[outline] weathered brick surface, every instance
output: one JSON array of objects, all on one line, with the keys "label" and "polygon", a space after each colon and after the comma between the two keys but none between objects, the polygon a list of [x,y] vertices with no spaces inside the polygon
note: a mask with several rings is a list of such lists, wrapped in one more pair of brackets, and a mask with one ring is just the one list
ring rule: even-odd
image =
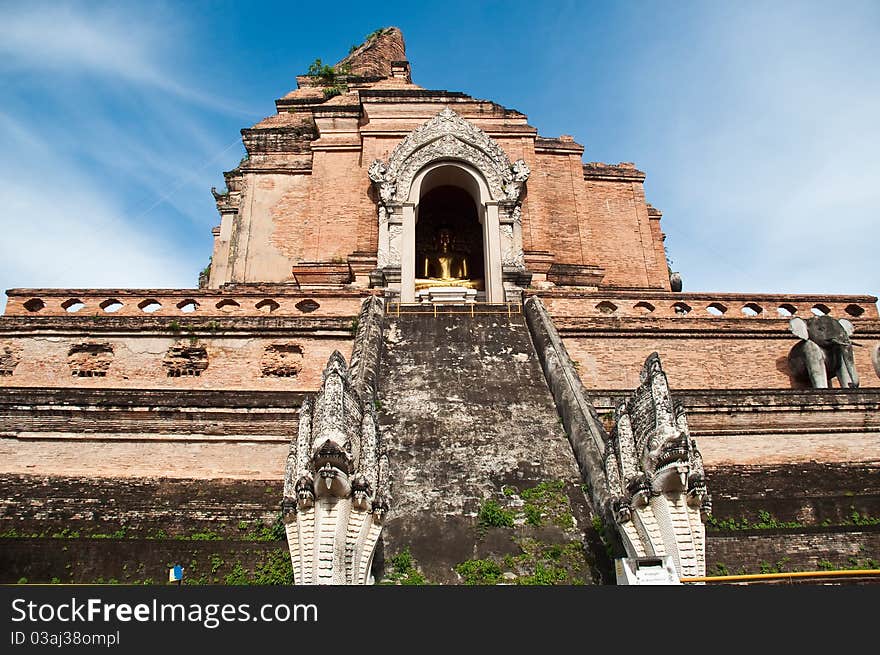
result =
[{"label": "weathered brick surface", "polygon": [[[0,474],[0,583],[14,583],[23,577],[30,582],[95,582],[101,579],[129,583],[151,579],[156,585],[166,582],[168,564],[184,564],[186,579],[223,583],[236,562],[251,570],[271,551],[285,551],[285,542],[252,542],[253,537],[265,538],[264,527],[272,526],[278,517],[282,480],[277,476],[249,481],[226,479],[182,479],[131,477],[75,477],[60,472],[57,476]],[[121,532],[125,538],[106,538]]]},{"label": "weathered brick surface", "polygon": [[151,476],[208,479],[220,478],[243,479],[282,479],[289,444],[287,439],[269,441],[242,438],[236,439],[200,440],[170,436],[159,439],[148,433],[130,432],[124,440],[115,435],[72,435],[59,432],[44,432],[39,435],[43,439],[20,439],[0,436],[0,472],[61,476],[72,475],[96,477]]},{"label": "weathered brick surface", "polygon": [[221,584],[240,579],[239,571],[244,570],[253,580],[255,571],[284,556],[287,546],[285,542],[217,541],[118,539],[109,538],[93,539],[5,538],[0,549],[0,584],[14,584],[24,579],[29,583],[104,584],[113,581],[120,584],[167,584],[169,566],[180,564],[184,567],[184,584]]},{"label": "weathered brick surface", "polygon": [[[280,337],[276,339],[252,336],[235,338],[195,338],[152,335],[115,337],[106,342],[77,336],[46,336],[16,337],[7,341],[21,348],[21,359],[11,376],[0,376],[0,386],[69,387],[82,388],[152,388],[256,390],[316,390],[320,385],[322,370],[333,351],[338,350],[348,359],[351,351],[351,338]],[[71,347],[93,342],[112,344],[113,351],[103,377],[80,377],[73,375],[68,359]],[[290,378],[266,375],[260,363],[267,349],[276,346],[298,346],[302,351],[301,371]],[[203,348],[207,355],[207,365],[200,375],[169,376],[169,371],[181,369],[175,362],[181,349]]]},{"label": "weathered brick surface", "polygon": [[[712,516],[719,521],[734,519],[741,525],[746,519],[752,526],[762,519],[798,523],[801,527],[723,531],[709,524],[707,535],[707,570],[709,574],[780,571],[807,571],[825,568],[876,568],[880,557],[880,526],[854,525],[854,514],[863,521],[867,517],[880,518],[880,458],[871,463],[824,460],[778,465],[707,465],[707,482],[712,498]],[[701,451],[706,440],[700,440]]]},{"label": "weathered brick surface", "polygon": [[708,466],[706,470],[707,482],[712,498],[712,515],[718,520],[729,519],[756,521],[760,512],[766,512],[777,521],[801,523],[804,527],[827,525],[844,525],[851,522],[854,511],[861,516],[880,518],[880,459],[870,463],[815,461],[793,464],[779,464]]},{"label": "weathered brick surface", "polygon": [[815,461],[834,462],[860,461],[873,462],[880,460],[880,452],[876,432],[862,431],[842,432],[844,433],[791,434],[768,432],[761,434],[721,436],[717,435],[697,437],[706,465],[751,465],[781,463],[799,463]]},{"label": "weathered brick surface", "polygon": [[601,284],[613,287],[642,287],[669,290],[669,284],[665,258],[657,258],[658,248],[648,215],[642,183],[634,181],[587,180],[585,195],[589,225],[594,237],[589,245],[595,263],[603,267],[607,272]]},{"label": "weathered brick surface", "polygon": [[406,59],[405,43],[401,31],[393,26],[374,34],[364,43],[337,64],[337,67],[347,64],[350,68],[352,76],[389,77],[391,73],[391,63]]},{"label": "weathered brick surface", "polygon": [[243,439],[259,437],[271,441],[284,440],[297,430],[298,410],[306,394],[302,392],[195,391],[130,389],[84,389],[25,387],[7,387],[0,398],[0,433],[10,437],[39,438],[39,433],[51,433],[82,441],[93,439],[131,439],[135,435],[156,439],[188,436],[190,440],[230,437]]},{"label": "weathered brick surface", "polygon": [[739,534],[708,534],[706,546],[707,570],[709,575],[771,572],[780,571],[819,571],[830,568],[845,569],[857,566],[861,568],[876,568],[876,563],[880,557],[880,530],[864,529],[837,530],[818,528],[808,532],[791,530],[771,531],[757,531]]},{"label": "weathered brick surface", "polygon": [[64,529],[80,532],[82,536],[113,533],[124,527],[128,537],[153,537],[160,529],[170,537],[190,535],[195,532],[212,532],[221,537],[234,538],[244,536],[238,526],[239,521],[273,523],[279,511],[282,482],[280,478],[245,480],[223,479],[203,480],[154,477],[112,477],[39,476],[0,473],[0,534],[13,529],[18,534],[43,534],[47,536]]},{"label": "weathered brick surface", "polygon": [[[714,338],[653,336],[590,338],[571,337],[563,340],[573,360],[577,363],[580,376],[587,388],[602,388],[631,389],[638,385],[639,372],[647,356],[656,351],[660,354],[664,368],[673,384],[678,387],[716,389],[762,388],[797,389],[807,386],[791,378],[787,362],[788,352],[797,341],[789,335],[781,334],[773,338],[737,338],[720,335]],[[856,369],[860,375],[862,388],[880,388],[880,378],[873,372],[869,354],[860,349],[856,353]],[[836,378],[831,384],[838,385]]]}]

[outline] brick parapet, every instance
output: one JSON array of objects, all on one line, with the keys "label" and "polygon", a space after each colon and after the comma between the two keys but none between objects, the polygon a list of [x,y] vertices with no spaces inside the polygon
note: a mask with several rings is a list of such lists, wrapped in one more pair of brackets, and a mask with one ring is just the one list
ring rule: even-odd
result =
[{"label": "brick parapet", "polygon": [[[625,289],[601,289],[596,291],[561,289],[546,290],[526,290],[525,296],[539,295],[555,320],[576,317],[615,317],[668,318],[683,320],[705,319],[716,321],[789,319],[777,310],[783,306],[793,315],[811,317],[815,306],[835,317],[861,321],[880,318],[877,307],[877,297],[868,295],[751,294],[735,293],[679,293],[662,291]],[[709,307],[714,307],[719,314],[710,313]],[[744,314],[744,309],[757,313]]]},{"label": "brick parapet", "polygon": [[[244,316],[339,316],[354,317],[359,313],[361,299],[373,293],[365,289],[348,290],[332,289],[301,289],[291,285],[228,285],[220,289],[38,289],[17,288],[6,291],[8,299],[5,316],[62,316],[72,318],[79,316],[124,317],[148,317],[173,316],[180,319],[195,319],[202,316],[221,317]],[[103,307],[115,300],[122,304],[117,311],[107,312]],[[68,311],[64,306],[76,301],[84,305],[75,312]],[[192,311],[184,311],[190,300]],[[151,302],[158,303],[158,308],[150,307]],[[5,318],[0,320],[1,329]]]},{"label": "brick parapet", "polygon": [[0,335],[7,337],[27,336],[36,334],[99,335],[117,334],[135,337],[151,337],[155,336],[181,338],[199,337],[220,338],[227,336],[263,336],[271,338],[281,333],[300,336],[350,337],[351,321],[356,314],[351,317],[265,317],[259,316],[219,317],[206,321],[184,314],[184,318],[179,322],[168,317],[140,316],[11,316],[0,319]]},{"label": "brick parapet", "polygon": [[[674,317],[651,318],[583,316],[585,317],[567,317],[554,319],[560,334],[566,337],[603,336],[640,337],[691,337],[701,339],[717,338],[730,339],[744,338],[789,339],[794,338],[789,330],[788,319],[781,319],[758,321],[744,318],[740,319],[693,319]],[[880,337],[880,320],[863,320],[858,322],[853,321],[857,331],[853,339]]]}]

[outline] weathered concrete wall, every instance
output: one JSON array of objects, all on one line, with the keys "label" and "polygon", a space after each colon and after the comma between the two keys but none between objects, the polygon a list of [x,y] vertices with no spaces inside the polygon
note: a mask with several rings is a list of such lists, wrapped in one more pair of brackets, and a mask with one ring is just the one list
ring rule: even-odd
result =
[{"label": "weathered concrete wall", "polygon": [[[558,544],[582,541],[588,528],[589,509],[581,489],[580,477],[521,316],[404,316],[387,318],[380,399],[383,434],[390,461],[392,505],[383,534],[386,554],[409,548],[430,580],[455,583],[454,565],[475,557],[521,555],[517,542],[527,538]],[[505,507],[513,495],[544,482],[561,482],[572,521],[566,530],[552,524],[538,529],[525,525],[479,533],[477,516],[487,500],[495,500]]]}]

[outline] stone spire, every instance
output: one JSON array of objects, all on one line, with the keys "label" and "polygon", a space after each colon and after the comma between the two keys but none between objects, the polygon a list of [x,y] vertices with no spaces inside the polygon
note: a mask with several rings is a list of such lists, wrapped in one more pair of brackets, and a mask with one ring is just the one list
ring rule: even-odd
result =
[{"label": "stone spire", "polygon": [[362,77],[375,77],[388,78],[397,75],[396,68],[405,68],[407,79],[409,75],[409,66],[406,60],[406,53],[404,40],[402,32],[397,27],[387,27],[374,32],[367,37],[364,43],[357,47],[347,56],[336,64],[335,68],[339,71],[342,66],[350,66],[350,75]]}]

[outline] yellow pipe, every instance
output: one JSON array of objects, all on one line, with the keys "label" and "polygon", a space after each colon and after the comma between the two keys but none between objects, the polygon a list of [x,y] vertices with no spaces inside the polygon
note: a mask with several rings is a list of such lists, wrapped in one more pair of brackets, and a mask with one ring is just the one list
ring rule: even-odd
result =
[{"label": "yellow pipe", "polygon": [[801,578],[853,577],[875,575],[880,576],[880,569],[870,569],[866,570],[839,570],[760,574],[754,574],[719,576],[687,577],[681,578],[681,583],[704,582],[728,582],[770,580]]}]

